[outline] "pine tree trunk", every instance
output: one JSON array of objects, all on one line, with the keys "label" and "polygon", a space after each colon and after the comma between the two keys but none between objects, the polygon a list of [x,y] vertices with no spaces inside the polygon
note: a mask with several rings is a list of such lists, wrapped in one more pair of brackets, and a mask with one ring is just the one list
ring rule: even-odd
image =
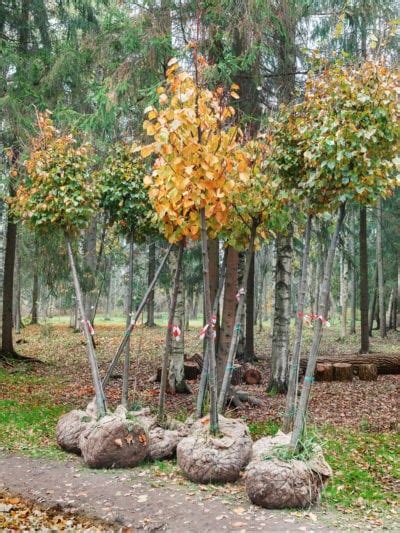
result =
[{"label": "pine tree trunk", "polygon": [[[134,253],[134,236],[132,232],[129,237],[129,247],[128,270],[128,283],[126,303],[126,329],[128,329],[132,320],[133,304],[133,287]],[[123,377],[122,392],[122,404],[128,409],[129,385],[130,355],[130,336],[126,343],[124,357]]]},{"label": "pine tree trunk", "polygon": [[382,200],[379,198],[377,208],[377,222],[376,245],[376,256],[378,276],[378,286],[379,304],[380,326],[380,334],[381,338],[386,337],[385,294],[383,265],[382,242]]},{"label": "pine tree trunk", "polygon": [[296,334],[289,374],[288,390],[286,398],[285,415],[282,430],[286,433],[290,432],[292,429],[296,406],[298,380],[302,341],[303,325],[303,319],[305,299],[307,291],[308,279],[308,263],[310,246],[312,223],[312,216],[308,214],[304,237],[304,243],[301,272],[301,277],[298,289],[297,314],[296,323]]},{"label": "pine tree trunk", "polygon": [[290,317],[291,279],[292,257],[293,248],[292,246],[293,228],[290,227],[287,234],[282,234],[277,237],[276,244],[276,249],[277,253],[276,258],[275,297],[275,303],[271,361],[271,374],[267,389],[269,392],[286,393],[287,389],[287,373],[289,350],[289,339]]},{"label": "pine tree trunk", "polygon": [[20,247],[18,243],[19,239],[17,234],[17,240],[15,261],[14,282],[14,291],[13,298],[14,296],[13,309],[13,321],[15,333],[20,335],[22,323],[21,310],[21,267]]},{"label": "pine tree trunk", "polygon": [[360,273],[359,287],[360,293],[360,304],[361,326],[361,344],[360,353],[369,353],[369,338],[368,315],[368,261],[367,238],[367,212],[366,207],[362,206],[360,208],[359,240]]},{"label": "pine tree trunk", "polygon": [[37,269],[37,265],[35,263],[34,267],[33,278],[32,296],[31,317],[31,324],[38,324],[38,311],[39,289],[39,278]]},{"label": "pine tree trunk", "polygon": [[[221,388],[218,399],[218,412],[223,412],[225,407],[227,397],[230,386],[234,362],[237,351],[241,326],[241,319],[245,302],[245,291],[239,291],[238,299],[238,303],[235,316],[235,323],[232,336],[227,359],[223,377]],[[247,287],[253,254],[254,254],[254,245],[257,227],[256,223],[253,221],[250,237],[248,250],[246,255],[246,259],[242,282],[242,287]]]},{"label": "pine tree trunk", "polygon": [[[322,337],[323,321],[319,319],[315,321],[312,344],[310,351],[304,380],[300,399],[294,423],[290,444],[291,449],[296,449],[303,434],[306,418],[311,387],[314,380],[314,374],[319,350],[320,342]],[[331,242],[326,259],[324,269],[324,274],[318,309],[318,313],[325,321],[327,318],[331,280],[335,253],[345,214],[345,204],[341,204],[334,233],[331,238]]]},{"label": "pine tree trunk", "polygon": [[66,236],[67,249],[72,275],[76,298],[82,322],[83,329],[86,341],[87,352],[89,363],[91,369],[92,379],[95,391],[96,401],[97,406],[100,416],[104,416],[106,414],[107,408],[106,400],[98,368],[95,351],[90,330],[89,321],[86,317],[84,308],[82,295],[75,263],[70,239]]},{"label": "pine tree trunk", "polygon": [[369,314],[369,336],[371,336],[372,338],[373,325],[375,317],[376,311],[377,291],[378,279],[377,268],[375,271],[375,275],[374,288],[373,297],[371,303],[371,308]]},{"label": "pine tree trunk", "polygon": [[[168,387],[171,393],[185,393],[190,391],[186,383],[184,372],[184,351],[185,309],[184,286],[183,282],[184,278],[183,270],[184,266],[182,265],[177,280],[177,296],[175,310],[173,320],[173,325],[179,327],[181,333],[179,338],[174,338],[171,343],[170,361],[168,373]],[[173,262],[173,276],[175,279],[178,262],[179,251],[172,254]]]},{"label": "pine tree trunk", "polygon": [[[148,282],[149,286],[155,275],[156,253],[156,243],[154,242],[149,245],[148,252]],[[147,318],[146,325],[149,327],[155,327],[154,313],[155,299],[154,290],[152,290],[149,299],[147,303]]]},{"label": "pine tree trunk", "polygon": [[6,245],[4,265],[3,304],[2,327],[2,341],[1,352],[6,355],[12,355],[15,353],[13,345],[12,331],[13,327],[13,294],[16,241],[17,227],[15,223],[9,220],[7,225],[6,238]]}]

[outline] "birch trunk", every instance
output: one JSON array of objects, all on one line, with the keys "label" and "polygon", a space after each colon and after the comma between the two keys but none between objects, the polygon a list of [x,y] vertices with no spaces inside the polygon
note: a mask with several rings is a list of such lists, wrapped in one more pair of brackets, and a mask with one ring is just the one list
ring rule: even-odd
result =
[{"label": "birch trunk", "polygon": [[347,314],[348,292],[348,263],[346,255],[346,240],[344,239],[343,247],[341,251],[340,260],[340,308],[341,312],[340,317],[340,339],[344,340],[347,334]]},{"label": "birch trunk", "polygon": [[[296,449],[303,434],[306,418],[311,387],[314,380],[314,374],[322,333],[323,323],[321,319],[315,320],[313,338],[303,384],[299,405],[297,410],[292,434],[290,444],[291,449]],[[334,258],[337,245],[345,214],[345,204],[341,204],[338,215],[335,230],[332,236],[330,245],[326,259],[324,269],[324,275],[321,290],[318,313],[326,321],[329,303],[329,297]]]},{"label": "birch trunk", "polygon": [[171,304],[168,315],[168,320],[164,354],[163,356],[160,389],[159,403],[157,420],[160,425],[163,424],[165,417],[165,398],[167,385],[168,369],[168,363],[170,354],[172,349],[173,337],[172,332],[174,316],[175,316],[179,285],[179,279],[181,274],[181,270],[184,247],[184,241],[182,240],[179,244],[179,248],[173,284],[173,288],[171,300]]},{"label": "birch trunk", "polygon": [[275,288],[275,304],[273,330],[271,361],[271,374],[267,389],[269,392],[284,393],[287,391],[287,373],[289,350],[290,307],[292,255],[293,249],[292,244],[293,228],[289,227],[287,235],[283,234],[279,235],[276,241],[276,265]]},{"label": "birch trunk", "polygon": [[[180,338],[174,338],[171,344],[170,361],[168,375],[168,386],[171,393],[180,393],[189,392],[189,389],[186,383],[184,373],[184,352],[185,308],[185,304],[183,280],[183,266],[182,264],[177,280],[177,296],[175,310],[172,324],[178,326],[181,332]],[[173,258],[173,268],[174,276],[175,278],[178,263],[179,251],[178,249],[178,253],[173,253],[171,257]]]},{"label": "birch trunk", "polygon": [[[133,306],[133,277],[134,255],[134,237],[132,232],[129,237],[129,248],[128,271],[128,282],[126,304],[126,328],[128,329],[132,320]],[[130,336],[126,342],[124,358],[123,376],[122,393],[122,404],[128,409],[129,383],[130,355]]]},{"label": "birch trunk", "polygon": [[312,216],[308,214],[304,237],[304,243],[301,272],[301,276],[298,289],[297,315],[296,320],[296,334],[291,364],[289,374],[288,390],[286,398],[285,414],[283,428],[284,433],[289,433],[292,429],[296,405],[299,368],[301,353],[303,326],[303,318],[305,299],[307,291],[308,279],[308,264],[312,224]]},{"label": "birch trunk", "polygon": [[[154,276],[155,272],[156,256],[156,243],[150,243],[148,250],[148,282],[149,286]],[[154,288],[150,294],[147,304],[147,318],[146,325],[149,327],[155,327],[154,312]]]}]

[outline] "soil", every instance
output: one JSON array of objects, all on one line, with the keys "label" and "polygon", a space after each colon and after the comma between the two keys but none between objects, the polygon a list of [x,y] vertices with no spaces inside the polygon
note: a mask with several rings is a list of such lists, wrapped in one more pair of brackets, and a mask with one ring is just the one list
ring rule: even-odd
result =
[{"label": "soil", "polygon": [[61,511],[77,513],[109,524],[111,531],[145,531],[194,532],[239,531],[243,533],[253,531],[287,532],[298,531],[312,532],[319,531],[341,531],[324,523],[332,517],[323,515],[316,517],[317,510],[310,514],[313,520],[299,519],[289,511],[270,511],[253,506],[246,499],[239,496],[224,497],[213,494],[204,486],[195,486],[178,479],[157,479],[149,470],[89,471],[77,457],[65,462],[8,455],[0,455],[0,490],[15,494],[46,507],[55,507]]}]

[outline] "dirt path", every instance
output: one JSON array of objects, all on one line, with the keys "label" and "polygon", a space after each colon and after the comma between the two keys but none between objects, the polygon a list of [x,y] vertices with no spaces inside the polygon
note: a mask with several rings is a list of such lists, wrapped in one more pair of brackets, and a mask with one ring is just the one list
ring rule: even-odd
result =
[{"label": "dirt path", "polygon": [[203,532],[236,531],[243,533],[252,531],[283,532],[304,531],[309,533],[319,531],[340,531],[321,522],[319,512],[311,515],[310,520],[297,518],[293,513],[264,510],[251,505],[243,496],[236,493],[230,497],[222,497],[211,493],[208,487],[196,487],[184,481],[167,477],[158,479],[148,470],[91,471],[83,467],[79,460],[72,460],[65,462],[31,458],[12,455],[8,456],[0,455],[0,488],[47,506],[57,506],[65,511],[81,513],[93,518],[100,519],[110,524],[110,530],[117,530],[126,527],[131,531]]}]

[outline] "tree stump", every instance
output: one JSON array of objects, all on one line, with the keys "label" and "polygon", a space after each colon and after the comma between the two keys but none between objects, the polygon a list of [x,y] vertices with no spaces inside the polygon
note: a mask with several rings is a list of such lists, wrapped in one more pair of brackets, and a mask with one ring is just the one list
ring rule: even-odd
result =
[{"label": "tree stump", "polygon": [[378,375],[377,366],[374,364],[363,364],[359,365],[358,370],[359,379],[365,381],[373,381],[377,380],[377,373]]},{"label": "tree stump", "polygon": [[246,384],[251,385],[260,384],[262,379],[261,372],[257,369],[253,367],[251,367],[246,370],[243,375],[243,380]]},{"label": "tree stump", "polygon": [[316,366],[315,377],[316,381],[322,381],[329,382],[333,381],[334,377],[334,373],[333,364],[329,363],[325,363],[327,364],[317,364]]},{"label": "tree stump", "polygon": [[351,364],[347,363],[335,363],[333,366],[334,372],[334,376],[335,380],[344,382],[347,381],[352,381],[353,379],[353,368]]}]

